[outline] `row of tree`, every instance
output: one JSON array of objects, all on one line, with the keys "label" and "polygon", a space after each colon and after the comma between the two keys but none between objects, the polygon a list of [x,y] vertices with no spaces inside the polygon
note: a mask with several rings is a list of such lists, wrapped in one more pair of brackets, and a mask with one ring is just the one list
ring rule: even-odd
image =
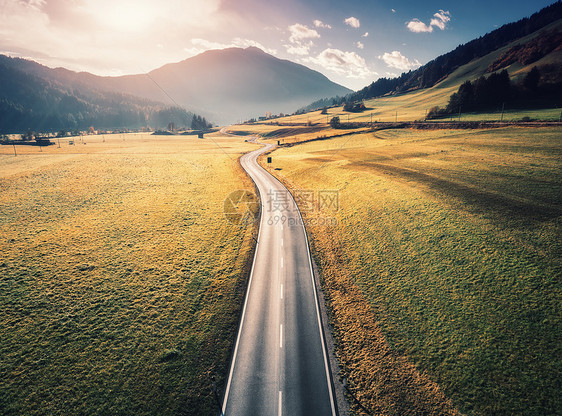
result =
[{"label": "row of tree", "polygon": [[203,117],[198,115],[194,115],[191,122],[191,129],[194,130],[205,130],[209,129],[213,127],[212,123],[207,122],[207,120]]},{"label": "row of tree", "polygon": [[532,107],[534,103],[542,107],[551,100],[551,105],[556,105],[562,91],[562,82],[558,80],[550,81],[551,77],[545,77],[546,81],[542,82],[541,70],[535,66],[524,76],[520,82],[512,82],[507,71],[504,70],[498,73],[494,73],[487,77],[482,76],[472,82],[467,81],[460,85],[457,91],[450,96],[448,104],[445,108],[434,107],[426,114],[428,119],[437,118],[462,112],[481,111],[487,111],[503,106],[506,102],[512,107]]}]

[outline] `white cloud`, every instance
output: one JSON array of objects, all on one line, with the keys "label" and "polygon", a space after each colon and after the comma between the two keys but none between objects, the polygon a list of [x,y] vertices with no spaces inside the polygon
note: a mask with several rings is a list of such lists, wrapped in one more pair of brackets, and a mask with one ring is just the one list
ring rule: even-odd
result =
[{"label": "white cloud", "polygon": [[223,49],[227,48],[230,45],[217,42],[210,41],[205,39],[197,38],[195,38],[191,40],[192,45],[198,46],[202,48],[202,50]]},{"label": "white cloud", "polygon": [[443,31],[446,27],[446,25],[450,20],[450,12],[448,11],[440,10],[434,14],[433,17],[428,25],[416,18],[407,23],[407,26],[409,30],[415,33],[428,33],[433,32],[434,27],[436,27]]},{"label": "white cloud", "polygon": [[379,56],[379,59],[382,59],[389,67],[398,69],[404,71],[412,69],[421,65],[421,64],[417,59],[412,61],[411,61],[400,53],[399,51],[394,51],[392,52],[386,52],[381,56]]},{"label": "white cloud", "polygon": [[413,20],[407,23],[407,26],[410,31],[416,33],[427,32],[431,32],[433,31],[433,27],[431,25],[427,25],[419,20],[417,19],[413,19]]},{"label": "white cloud", "polygon": [[362,42],[358,41],[356,44],[356,46],[360,49],[364,49],[364,44]]},{"label": "white cloud", "polygon": [[371,76],[374,74],[368,67],[364,59],[355,52],[347,52],[336,49],[328,48],[315,57],[306,58],[304,62],[316,64],[330,71],[332,71],[338,74],[347,76],[349,78],[366,78]]},{"label": "white cloud", "polygon": [[431,26],[435,26],[442,30],[444,30],[446,25],[446,23],[450,21],[450,13],[447,11],[439,10],[439,12],[435,13],[433,18],[430,23]]},{"label": "white cloud", "polygon": [[392,13],[395,13],[397,11],[395,9],[391,9]]},{"label": "white cloud", "polygon": [[305,44],[296,45],[294,44],[285,44],[284,46],[289,54],[297,55],[301,56],[308,55],[310,50],[310,46]]},{"label": "white cloud", "polygon": [[317,31],[308,27],[308,26],[297,23],[290,26],[288,28],[291,34],[289,40],[291,44],[285,44],[284,46],[289,54],[297,55],[302,56],[309,54],[310,50],[314,45],[313,41],[310,39],[321,38]]},{"label": "white cloud", "polygon": [[360,20],[354,17],[349,17],[344,20],[345,23],[350,26],[354,28],[359,28],[360,26]]},{"label": "white cloud", "polygon": [[322,28],[331,29],[331,26],[328,24],[326,24],[320,20],[314,20],[313,25],[318,28]]},{"label": "white cloud", "polygon": [[309,28],[305,25],[297,23],[292,25],[288,28],[291,34],[289,40],[293,43],[297,43],[302,40],[307,39],[320,38],[320,36],[316,30]]},{"label": "white cloud", "polygon": [[369,32],[366,32],[361,36],[365,38],[369,36]]}]

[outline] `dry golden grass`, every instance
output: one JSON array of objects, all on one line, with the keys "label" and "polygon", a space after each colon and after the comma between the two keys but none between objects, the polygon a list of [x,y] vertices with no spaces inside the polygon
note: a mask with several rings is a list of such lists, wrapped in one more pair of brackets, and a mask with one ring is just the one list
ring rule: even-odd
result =
[{"label": "dry golden grass", "polygon": [[52,414],[126,415],[213,414],[217,408],[211,393],[211,374],[222,384],[225,375],[243,298],[247,268],[251,259],[253,227],[241,228],[225,221],[222,210],[223,199],[233,190],[253,187],[236,162],[241,152],[254,148],[238,139],[214,137],[226,154],[207,139],[137,135],[89,136],[70,147],[67,140],[49,148],[18,147],[18,156],[14,158],[11,147],[0,147],[0,406],[2,414],[27,415]]},{"label": "dry golden grass", "polygon": [[[402,122],[424,120],[428,110],[434,106],[446,107],[451,94],[457,91],[458,85],[452,86],[437,86],[427,89],[391,96],[378,98],[364,101],[367,108],[363,113],[344,112],[342,106],[327,109],[328,115],[322,115],[320,110],[299,115],[294,115],[274,120],[281,124],[304,124],[310,123],[327,127],[332,117],[339,117],[341,122]],[[525,117],[542,121],[559,121],[560,115],[560,109],[555,108],[547,109],[510,109],[508,105],[504,110],[503,121],[520,121]],[[462,113],[460,121],[499,121],[501,117],[501,107],[495,111],[484,113]],[[443,120],[458,121],[458,114]]]},{"label": "dry golden grass", "polygon": [[344,135],[350,134],[361,129],[350,130],[334,129],[327,125],[319,123],[315,125],[289,126],[278,125],[274,123],[269,122],[265,123],[258,123],[247,125],[235,125],[228,128],[229,133],[246,137],[258,137],[264,141],[268,141],[279,142],[279,144],[290,144],[299,143],[305,141]]},{"label": "dry golden grass", "polygon": [[343,372],[365,406],[380,414],[455,414],[453,406],[466,415],[535,415],[554,414],[561,408],[558,379],[562,369],[560,344],[561,320],[560,296],[562,213],[562,145],[558,128],[507,128],[494,130],[444,131],[390,130],[309,143],[274,151],[270,170],[294,189],[317,190],[339,190],[340,210],[335,214],[317,212],[306,215],[312,219],[334,214],[339,224],[330,226],[311,225],[308,230],[331,310]]}]

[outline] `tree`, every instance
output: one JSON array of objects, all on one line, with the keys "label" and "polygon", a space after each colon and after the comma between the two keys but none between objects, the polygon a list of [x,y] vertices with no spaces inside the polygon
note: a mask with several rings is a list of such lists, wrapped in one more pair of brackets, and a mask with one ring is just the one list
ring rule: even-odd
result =
[{"label": "tree", "polygon": [[192,130],[205,130],[211,128],[212,128],[212,124],[208,122],[205,118],[198,115],[194,115],[192,120],[191,127]]},{"label": "tree", "polygon": [[523,83],[524,87],[534,92],[538,89],[538,85],[540,80],[541,75],[537,67],[535,66],[530,70],[532,71],[528,72],[523,80]]},{"label": "tree", "polygon": [[27,132],[21,135],[22,140],[24,140],[29,141],[34,139],[35,135],[36,134],[29,129],[28,128]]},{"label": "tree", "polygon": [[487,80],[488,85],[488,89],[491,99],[490,105],[497,104],[506,101],[510,98],[511,94],[511,84],[509,76],[507,70],[504,70],[499,73],[494,73],[489,76]]},{"label": "tree", "polygon": [[448,113],[447,109],[443,108],[440,108],[439,106],[435,106],[430,108],[426,116],[426,119],[431,120],[429,119],[434,119],[446,116]]},{"label": "tree", "polygon": [[336,116],[331,119],[330,124],[332,128],[338,128],[340,125],[340,118],[337,116]]},{"label": "tree", "polygon": [[457,92],[452,94],[450,97],[447,109],[449,113],[458,112],[462,109],[466,111],[473,109],[475,105],[475,100],[473,84],[469,81],[465,81],[459,88]]}]

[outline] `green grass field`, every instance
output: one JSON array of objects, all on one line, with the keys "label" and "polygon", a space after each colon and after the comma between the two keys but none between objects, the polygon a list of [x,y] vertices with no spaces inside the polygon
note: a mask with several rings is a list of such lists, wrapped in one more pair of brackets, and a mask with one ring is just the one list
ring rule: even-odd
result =
[{"label": "green grass field", "polygon": [[492,130],[452,131],[389,130],[308,143],[274,151],[271,171],[294,189],[339,191],[340,210],[335,214],[318,211],[306,215],[311,219],[335,215],[339,224],[332,226],[310,225],[309,232],[330,305],[343,372],[365,406],[380,414],[455,414],[447,405],[447,397],[463,415],[545,415],[558,413],[562,407],[560,399],[561,349],[561,295],[562,175],[560,130],[556,128],[504,128]]},{"label": "green grass field", "polygon": [[216,376],[220,388],[227,373],[230,352],[236,332],[252,250],[252,228],[243,229],[226,221],[222,213],[223,201],[232,190],[254,187],[237,164],[238,155],[255,147],[238,139],[214,136],[227,155],[209,140],[141,135],[85,136],[85,145],[77,138],[73,147],[66,139],[61,145],[44,148],[17,146],[18,156],[14,157],[12,147],[0,147],[0,414],[5,415],[199,415],[219,412],[213,397],[210,376]]}]

